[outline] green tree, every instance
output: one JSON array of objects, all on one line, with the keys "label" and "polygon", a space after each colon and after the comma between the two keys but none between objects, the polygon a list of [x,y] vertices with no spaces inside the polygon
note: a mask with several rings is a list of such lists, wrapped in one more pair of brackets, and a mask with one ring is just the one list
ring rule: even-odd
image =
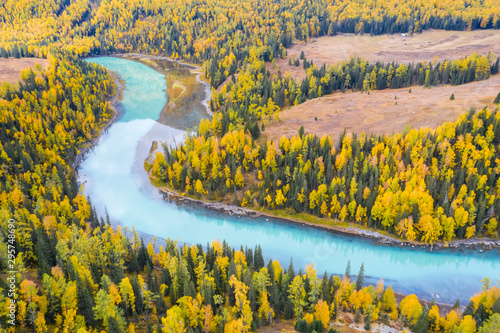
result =
[{"label": "green tree", "polygon": [[108,293],[104,289],[100,289],[97,294],[95,298],[95,307],[93,307],[94,315],[95,320],[102,320],[105,327],[107,327],[108,323],[108,318],[113,317],[114,319],[115,313],[115,308],[113,304],[112,300]]},{"label": "green tree", "polygon": [[358,291],[362,289],[364,281],[364,263],[362,263],[362,264],[359,271],[356,282],[356,288]]},{"label": "green tree", "polygon": [[485,322],[483,326],[478,329],[478,333],[484,333],[499,332],[500,330],[500,314],[495,313]]},{"label": "green tree", "polygon": [[349,259],[346,267],[345,274],[344,274],[349,280],[351,276],[351,263]]},{"label": "green tree", "polygon": [[428,309],[424,308],[417,321],[413,327],[413,332],[418,333],[425,333],[429,331],[430,324],[429,313]]},{"label": "green tree", "polygon": [[499,104],[500,102],[500,92],[499,92],[494,100],[495,105],[496,104]]},{"label": "green tree", "polygon": [[[299,129],[298,133],[301,138],[304,136],[304,128],[302,125]],[[499,95],[500,97],[500,92]]]},{"label": "green tree", "polygon": [[304,306],[306,305],[306,292],[304,286],[304,282],[301,276],[297,275],[293,280],[289,287],[288,291],[289,295],[289,298],[293,305],[295,316],[299,317],[302,315]]}]

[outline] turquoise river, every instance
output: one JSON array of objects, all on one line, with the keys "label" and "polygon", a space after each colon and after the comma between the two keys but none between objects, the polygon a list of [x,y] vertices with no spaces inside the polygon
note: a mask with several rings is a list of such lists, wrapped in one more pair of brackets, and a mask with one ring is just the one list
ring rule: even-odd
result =
[{"label": "turquoise river", "polygon": [[498,250],[482,251],[447,249],[434,251],[378,244],[372,240],[336,234],[265,217],[254,218],[234,216],[214,211],[191,204],[180,204],[167,200],[149,183],[144,167],[144,161],[148,154],[153,141],[182,142],[185,131],[157,123],[161,110],[167,101],[165,76],[141,63],[121,58],[103,57],[88,59],[118,74],[126,82],[120,109],[124,112],[101,138],[98,144],[79,167],[79,180],[101,214],[106,208],[113,223],[130,228],[134,227],[142,233],[165,239],[169,237],[182,243],[193,244],[206,244],[216,239],[225,240],[234,247],[262,245],[266,263],[270,258],[279,260],[284,267],[288,267],[291,256],[296,269],[303,268],[309,263],[314,263],[319,272],[342,274],[349,259],[352,265],[352,274],[356,274],[363,262],[368,282],[375,283],[379,278],[383,278],[386,286],[392,285],[395,291],[403,293],[414,293],[423,298],[452,303],[458,298],[463,305],[481,286],[480,280],[489,275],[493,282],[500,275],[500,254]]}]

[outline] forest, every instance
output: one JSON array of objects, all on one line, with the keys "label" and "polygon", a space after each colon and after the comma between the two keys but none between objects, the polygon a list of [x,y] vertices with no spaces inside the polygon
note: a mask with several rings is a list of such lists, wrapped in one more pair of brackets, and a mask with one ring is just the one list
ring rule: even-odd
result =
[{"label": "forest", "polygon": [[212,85],[217,87],[246,63],[251,51],[257,52],[262,60],[269,61],[276,57],[282,57],[293,41],[304,42],[313,37],[343,33],[353,33],[377,35],[388,33],[416,33],[429,29],[466,30],[500,28],[499,14],[500,4],[494,0],[452,0],[444,2],[439,0],[413,1],[377,0],[343,0],[333,3],[323,0],[288,0],[284,3],[273,1],[241,0],[236,2],[220,1],[132,0],[102,0],[98,1],[82,0],[7,0],[0,7],[0,55],[43,57],[52,52],[63,51],[80,56],[118,52],[139,52],[149,54],[160,54],[196,63],[203,63]]},{"label": "forest", "polygon": [[[498,148],[500,113],[486,110],[468,112],[455,122],[441,125],[437,130],[409,129],[403,133],[378,137],[344,133],[337,139],[299,134],[295,137],[257,145],[256,139],[269,121],[279,121],[280,109],[337,91],[383,89],[419,85],[458,84],[485,79],[499,72],[499,60],[490,55],[475,55],[459,60],[444,60],[417,64],[371,63],[357,58],[319,68],[306,59],[300,59],[308,76],[300,83],[282,73],[270,74],[265,63],[286,56],[286,47],[318,36],[351,33],[376,35],[387,33],[418,33],[427,29],[466,30],[499,28],[500,4],[494,0],[361,1],[351,0],[224,1],[82,0],[5,0],[0,5],[0,57],[43,57],[51,60],[47,72],[38,67],[22,71],[20,86],[0,85],[0,198],[1,232],[0,329],[7,332],[248,332],[282,319],[293,319],[299,332],[336,332],[329,324],[348,311],[369,330],[373,323],[397,322],[415,332],[493,332],[500,326],[500,290],[488,277],[463,312],[457,305],[443,315],[435,303],[425,304],[410,294],[397,301],[394,291],[382,281],[374,286],[365,285],[363,266],[355,276],[349,264],[343,275],[322,274],[311,265],[302,271],[272,260],[266,265],[261,247],[235,249],[222,241],[207,240],[208,245],[188,246],[167,240],[164,245],[143,242],[134,231],[131,238],[119,227],[112,228],[107,216],[98,216],[90,200],[81,193],[72,164],[80,150],[96,137],[114,114],[107,99],[117,91],[114,82],[103,68],[77,59],[91,55],[133,52],[165,56],[203,65],[207,79],[214,88],[228,82],[212,100],[213,120],[200,122],[196,133],[182,145],[157,154],[151,173],[176,190],[201,198],[228,200],[237,205],[284,209],[383,229],[404,239],[432,243],[471,236],[496,234],[500,189]],[[10,310],[8,260],[16,262],[15,284],[19,293],[14,314]],[[8,242],[13,234],[9,221],[15,221],[14,242]],[[14,316],[17,328],[8,323]]]},{"label": "forest", "polygon": [[[287,268],[277,261],[269,260],[266,266],[261,247],[234,249],[224,242],[214,240],[205,247],[181,245],[169,240],[163,245],[143,242],[134,230],[129,238],[120,227],[112,228],[107,218],[99,218],[88,200],[79,193],[71,163],[75,156],[75,145],[96,135],[100,125],[109,119],[111,112],[107,99],[115,90],[109,76],[101,67],[75,59],[53,57],[48,71],[26,70],[19,88],[2,90],[2,198],[1,213],[4,220],[16,220],[16,263],[19,292],[15,317],[20,331],[97,332],[104,329],[108,332],[246,332],[270,323],[279,318],[297,318],[295,328],[301,332],[336,332],[327,324],[342,312],[353,312],[368,330],[373,322],[400,321],[417,332],[435,331],[486,332],[500,320],[500,291],[488,278],[483,281],[484,288],[474,296],[463,314],[457,308],[442,316],[435,304],[426,307],[413,295],[406,296],[398,304],[393,289],[380,280],[376,286],[365,286],[363,266],[354,278],[349,264],[343,276],[319,274],[312,264],[296,273],[292,260]],[[16,331],[8,325],[8,298],[1,292],[3,330]],[[496,116],[485,111],[481,118],[485,122]],[[0,290],[10,290],[7,281],[2,278]],[[2,245],[2,257],[7,253],[5,241]],[[2,258],[2,266],[9,261]],[[2,228],[4,238],[8,231]]]},{"label": "forest", "polygon": [[[500,320],[500,290],[488,278],[483,281],[483,289],[474,296],[463,313],[456,308],[443,316],[436,305],[423,306],[414,294],[406,296],[398,304],[394,291],[381,280],[376,286],[365,286],[363,266],[354,278],[349,264],[342,276],[324,273],[320,276],[312,264],[296,273],[292,260],[286,270],[280,262],[269,260],[266,266],[261,247],[234,249],[224,242],[214,240],[205,247],[180,245],[168,239],[164,245],[149,243],[145,245],[134,230],[129,238],[120,227],[112,228],[108,218],[98,217],[90,201],[80,194],[71,164],[76,152],[75,145],[96,135],[100,125],[108,120],[112,111],[107,100],[115,88],[108,74],[100,67],[80,60],[53,56],[49,70],[40,73],[39,68],[25,70],[19,88],[3,89],[1,102],[2,174],[2,196],[0,212],[4,221],[15,219],[16,278],[19,288],[15,317],[19,331],[97,332],[104,328],[107,332],[248,332],[281,318],[296,318],[295,327],[300,332],[336,332],[328,324],[343,312],[353,312],[368,330],[374,322],[398,321],[418,332],[436,331],[487,332]],[[7,324],[10,319],[8,291],[10,282],[3,276],[0,280],[1,326],[8,332],[15,332],[15,328]],[[2,271],[7,269],[7,241],[1,245]],[[3,224],[2,237],[7,240],[8,228]],[[482,116],[485,121],[493,116],[489,113]]]},{"label": "forest", "polygon": [[[457,85],[484,80],[499,72],[500,58],[494,59],[494,55],[482,56],[475,54],[462,59],[437,61],[421,63],[399,64],[395,62],[386,64],[378,62],[374,64],[353,56],[347,61],[328,66],[324,65],[319,68],[303,57],[303,66],[308,74],[300,83],[289,75],[284,75],[278,70],[277,74],[272,74],[266,69],[265,62],[255,54],[250,54],[249,65],[238,73],[238,79],[233,75],[231,79],[218,93],[214,93],[209,106],[220,114],[220,130],[216,133],[220,137],[231,131],[243,129],[255,139],[259,137],[267,124],[279,121],[279,111],[291,106],[301,104],[308,100],[348,89],[355,91],[368,92],[372,90],[394,89],[419,85],[429,88],[433,86],[448,84]],[[203,123],[198,128],[204,132]]]},{"label": "forest", "polygon": [[454,238],[470,238],[477,233],[495,235],[499,227],[496,219],[500,193],[499,158],[498,152],[500,113],[486,109],[476,113],[472,111],[462,116],[457,122],[444,124],[434,131],[427,129],[409,129],[405,133],[375,137],[364,134],[358,136],[344,132],[335,145],[330,137],[300,134],[292,138],[281,137],[280,142],[268,142],[261,146],[243,131],[234,131],[217,137],[221,126],[216,117],[200,126],[200,136],[189,137],[179,148],[166,148],[163,154],[157,153],[151,173],[173,188],[185,193],[217,200],[227,199],[237,205],[286,209],[314,214],[320,217],[331,217],[341,221],[350,220],[369,227],[386,230],[410,241],[417,240],[431,244],[439,240],[449,241]]}]

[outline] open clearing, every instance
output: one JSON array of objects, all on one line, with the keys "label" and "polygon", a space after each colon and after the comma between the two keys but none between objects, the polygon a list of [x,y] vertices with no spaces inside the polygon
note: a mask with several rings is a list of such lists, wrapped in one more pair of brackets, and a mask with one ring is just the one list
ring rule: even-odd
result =
[{"label": "open clearing", "polygon": [[292,57],[299,58],[302,50],[306,58],[313,61],[319,68],[324,62],[328,65],[340,61],[349,59],[351,55],[374,61],[390,62],[394,61],[402,63],[430,61],[436,56],[441,60],[462,58],[470,55],[474,52],[485,55],[492,52],[500,55],[500,30],[460,31],[449,31],[437,30],[435,31],[427,31],[420,34],[415,34],[411,37],[405,37],[400,34],[375,36],[363,35],[343,35],[322,37],[312,39],[306,44],[295,44],[287,50],[288,54],[287,59],[276,59],[276,63],[280,67],[282,72],[290,72],[292,76],[300,79],[304,77],[305,73],[302,67],[302,61],[298,67],[288,65],[288,59]]},{"label": "open clearing", "polygon": [[47,69],[49,62],[47,59],[35,58],[19,58],[21,59],[10,58],[6,59],[2,58],[0,61],[0,84],[6,82],[11,84],[15,84],[21,80],[21,71],[29,67],[33,68],[36,63],[38,63],[41,65],[43,69]]},{"label": "open clearing", "polygon": [[[290,137],[297,134],[300,126],[304,126],[305,133],[313,133],[319,135],[331,135],[335,141],[341,132],[346,128],[348,132],[374,134],[388,134],[401,131],[408,124],[413,128],[427,127],[436,128],[444,122],[454,122],[463,113],[474,107],[481,109],[487,106],[491,109],[496,109],[493,100],[500,91],[500,74],[493,76],[487,80],[456,86],[445,86],[429,89],[419,86],[413,86],[409,94],[409,88],[391,89],[370,91],[371,94],[356,92],[337,93],[308,101],[302,104],[283,110],[280,114],[281,122],[267,126],[262,139],[278,140],[282,136]],[[453,92],[456,100],[449,100]]]}]

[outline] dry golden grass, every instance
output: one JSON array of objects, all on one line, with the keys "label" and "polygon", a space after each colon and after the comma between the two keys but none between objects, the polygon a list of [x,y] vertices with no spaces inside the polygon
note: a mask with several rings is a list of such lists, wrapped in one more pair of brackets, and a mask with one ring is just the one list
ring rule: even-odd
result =
[{"label": "dry golden grass", "polygon": [[[289,136],[297,135],[300,125],[304,126],[305,133],[313,133],[319,135],[331,135],[335,141],[341,132],[346,128],[348,132],[360,133],[362,132],[380,134],[399,132],[408,124],[414,128],[426,127],[435,128],[447,121],[452,122],[457,120],[458,116],[473,107],[481,109],[487,106],[494,110],[493,100],[500,91],[500,74],[487,80],[456,86],[445,86],[429,89],[422,87],[411,87],[411,94],[408,88],[371,91],[370,94],[357,92],[337,93],[308,101],[300,105],[282,110],[280,123],[267,126],[262,139],[278,140],[282,136]],[[449,100],[453,92],[456,100]]]},{"label": "dry golden grass", "polygon": [[172,98],[176,99],[180,97],[180,95],[187,89],[179,81],[175,81],[173,84],[172,91]]},{"label": "dry golden grass", "polygon": [[6,59],[1,57],[0,62],[0,84],[6,82],[11,84],[15,84],[21,80],[21,71],[29,67],[34,67],[36,63],[39,63],[42,67],[44,69],[48,68],[49,62],[47,59],[35,58],[19,58],[21,59],[10,58]]},{"label": "dry golden grass", "polygon": [[[474,52],[481,54],[495,53],[500,55],[500,30],[464,31],[447,31],[437,30],[435,31],[427,31],[420,34],[416,34],[412,37],[404,37],[400,34],[375,36],[363,35],[348,35],[321,37],[310,40],[307,44],[294,44],[288,51],[288,57],[294,57],[298,59],[302,50],[308,60],[312,60],[319,67],[324,63],[329,64],[348,59],[351,55],[374,61],[390,62],[395,61],[404,63],[430,61],[436,56],[440,59],[455,59],[471,55]],[[302,67],[302,60],[299,67],[288,65],[288,58],[286,59],[277,59],[277,64],[283,72],[290,72],[292,76],[300,79],[304,77],[305,73]]]}]

